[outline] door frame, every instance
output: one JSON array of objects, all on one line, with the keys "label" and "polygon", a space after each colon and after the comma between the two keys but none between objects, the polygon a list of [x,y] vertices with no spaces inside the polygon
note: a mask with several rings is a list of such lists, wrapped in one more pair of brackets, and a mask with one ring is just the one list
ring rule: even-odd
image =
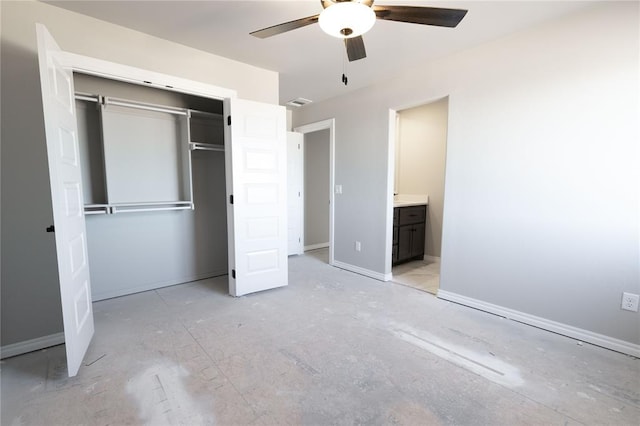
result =
[{"label": "door frame", "polygon": [[[126,65],[103,60],[69,52],[61,51],[58,56],[62,65],[76,72],[153,88],[203,97],[219,100],[223,102],[225,115],[230,116],[230,105],[245,101],[238,99],[236,91],[217,86]],[[236,284],[236,236],[229,233],[227,237],[229,262],[228,270],[229,280],[229,295],[239,296],[245,293],[238,294]],[[231,166],[231,149],[230,144],[225,154],[227,198],[232,195],[233,181]],[[234,229],[234,207],[228,198],[227,205],[227,221],[229,230]],[[231,132],[228,125],[225,128],[225,142],[230,141]],[[277,264],[283,265],[287,263],[286,257]],[[285,270],[285,285],[287,280]]]},{"label": "door frame", "polygon": [[[299,240],[294,253],[289,252],[292,248],[288,247],[288,256],[301,255],[304,253],[304,203],[305,197],[303,185],[304,181],[304,135],[291,131],[287,131],[287,166],[289,167],[291,145],[298,145],[295,155],[296,168],[297,172],[294,180],[299,191],[293,191],[298,193],[298,197],[296,197],[296,213],[298,224]],[[287,191],[289,192],[291,188],[291,175],[288,169],[287,174],[288,183],[287,184]],[[290,223],[292,217],[288,216],[288,222]],[[299,142],[293,139],[299,139]]]},{"label": "door frame", "polygon": [[[329,265],[335,266],[334,251],[334,225],[335,203],[335,118],[325,120],[296,127],[293,130],[300,133],[305,134],[327,129],[329,130],[329,198],[330,202],[329,211]],[[304,227],[304,222],[302,226]]]},{"label": "door frame", "polygon": [[75,72],[92,75],[108,79],[126,82],[143,86],[151,87],[167,91],[189,94],[221,100],[232,98],[237,98],[237,91],[217,86],[157,72],[73,53],[72,52],[62,51],[59,59],[63,65]]},{"label": "door frame", "polygon": [[[96,76],[112,80],[120,81],[158,89],[220,100],[227,106],[232,99],[237,99],[237,91],[174,76],[86,56],[66,51],[60,51],[57,58],[63,66],[75,72]],[[228,236],[228,243],[229,259],[231,260],[235,248],[233,236]],[[227,208],[227,223],[233,223],[233,211]],[[228,274],[232,278],[232,268],[229,266]],[[229,292],[232,289],[230,281]],[[227,187],[232,183],[226,182]]]},{"label": "door frame", "polygon": [[[385,277],[389,277],[385,281],[393,280],[392,269],[393,224],[394,198],[394,193],[396,189],[396,180],[398,176],[398,172],[397,168],[399,159],[396,158],[396,145],[400,136],[399,133],[399,114],[401,111],[433,103],[445,98],[451,99],[451,94],[444,95],[400,106],[393,107],[388,110],[388,162],[387,187],[388,193],[387,202],[386,239],[387,243],[385,247]],[[444,222],[446,218],[446,158],[445,154],[445,173],[443,203],[445,208],[443,214],[443,231],[442,235],[441,246],[444,245],[445,238],[444,227]],[[450,118],[448,115],[447,120],[447,129],[449,128]],[[447,130],[447,151],[448,149],[448,132]],[[439,262],[442,264],[442,254]]]}]

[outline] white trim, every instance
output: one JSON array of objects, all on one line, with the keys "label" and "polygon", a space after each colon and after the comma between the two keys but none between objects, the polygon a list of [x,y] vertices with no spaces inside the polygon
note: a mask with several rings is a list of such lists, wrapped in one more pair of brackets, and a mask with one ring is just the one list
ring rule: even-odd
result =
[{"label": "white trim", "polygon": [[388,114],[389,119],[388,140],[388,151],[387,184],[387,193],[385,231],[385,255],[384,268],[385,274],[391,278],[392,274],[393,261],[392,257],[393,251],[393,226],[394,204],[394,194],[396,182],[396,170],[395,147],[398,142],[397,133],[397,126],[396,128],[398,114],[395,110],[389,109]]},{"label": "white trim", "polygon": [[311,245],[304,246],[304,251],[314,250],[324,248],[330,247],[330,245],[327,241],[326,243],[313,244]]},{"label": "white trim", "polygon": [[329,197],[330,201],[329,222],[329,265],[335,265],[334,250],[334,228],[335,206],[335,194],[334,190],[335,186],[335,118],[329,119],[300,126],[294,128],[293,131],[305,134],[315,132],[320,130],[329,129],[330,134],[329,173]]},{"label": "white trim", "polygon": [[391,273],[385,274],[373,271],[363,268],[349,264],[338,261],[334,261],[333,266],[342,269],[362,275],[381,281],[391,281]]},{"label": "white trim", "polygon": [[0,359],[16,356],[53,346],[63,344],[65,341],[63,332],[59,332],[54,334],[11,344],[0,347]]},{"label": "white trim", "polygon": [[126,65],[103,60],[69,52],[64,51],[59,53],[59,58],[62,63],[77,72],[93,75],[113,80],[122,81],[157,88],[164,90],[222,99],[237,97],[237,92],[234,90],[156,72]]},{"label": "white trim", "polygon": [[[288,256],[297,255],[302,255],[305,250],[303,245],[304,239],[304,205],[305,201],[304,180],[304,135],[291,131],[287,131],[287,154],[291,148],[292,137],[297,139],[300,134],[299,141],[292,141],[298,145],[294,160],[287,158],[287,191],[289,192],[292,184],[297,184],[299,191],[294,191],[299,193],[297,198],[296,207],[296,213],[298,224],[298,241],[295,245],[295,249],[292,253],[292,247],[287,246]],[[295,161],[299,169],[297,175],[291,177],[289,167],[291,161]],[[288,216],[288,226],[291,224],[291,216]]]},{"label": "white trim", "polygon": [[424,255],[423,260],[426,261],[434,263],[440,263],[441,259],[442,258],[438,256],[434,256]]},{"label": "white trim", "polygon": [[618,339],[562,323],[557,322],[529,314],[461,295],[443,290],[438,290],[437,295],[438,298],[461,304],[510,319],[519,322],[553,332],[589,343],[636,357],[640,357],[640,345]]}]

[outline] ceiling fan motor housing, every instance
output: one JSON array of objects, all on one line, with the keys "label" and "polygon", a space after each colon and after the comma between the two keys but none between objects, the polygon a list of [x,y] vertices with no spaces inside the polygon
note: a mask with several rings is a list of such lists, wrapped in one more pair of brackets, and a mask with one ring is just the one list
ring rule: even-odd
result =
[{"label": "ceiling fan motor housing", "polygon": [[360,3],[370,7],[374,4],[374,0],[320,0],[321,3],[323,8],[325,9],[330,6],[337,3],[351,2],[356,3]]},{"label": "ceiling fan motor housing", "polygon": [[371,29],[376,19],[376,15],[371,7],[373,0],[320,0],[324,8],[325,8],[319,16],[319,21],[320,27],[328,34],[340,38],[350,38],[359,36]]}]

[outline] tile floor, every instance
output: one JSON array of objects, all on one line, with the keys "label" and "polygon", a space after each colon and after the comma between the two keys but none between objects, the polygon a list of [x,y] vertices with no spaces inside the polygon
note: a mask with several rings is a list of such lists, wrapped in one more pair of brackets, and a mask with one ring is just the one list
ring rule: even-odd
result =
[{"label": "tile floor", "polygon": [[393,282],[394,282],[424,291],[436,295],[439,287],[440,263],[427,260],[416,260],[392,267]]},{"label": "tile floor", "polygon": [[64,345],[4,360],[1,364],[1,425],[203,425],[334,425],[432,425],[445,424],[468,425],[566,425],[587,424],[639,425],[640,416],[640,365],[638,359],[438,299],[427,293],[390,282],[384,283],[326,265],[326,252],[290,258],[290,286],[235,299],[227,296],[225,276],[94,303],[96,333],[78,376],[66,378]]}]

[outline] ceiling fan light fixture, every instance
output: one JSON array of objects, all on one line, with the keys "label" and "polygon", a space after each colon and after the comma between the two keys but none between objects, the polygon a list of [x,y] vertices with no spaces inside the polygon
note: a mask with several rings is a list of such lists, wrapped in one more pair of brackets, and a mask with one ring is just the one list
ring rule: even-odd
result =
[{"label": "ceiling fan light fixture", "polygon": [[376,15],[372,8],[364,4],[356,2],[351,1],[347,2],[341,2],[333,4],[322,11],[319,17],[319,25],[324,32],[332,36],[340,38],[351,38],[359,36],[370,30],[373,26],[376,19]]}]

